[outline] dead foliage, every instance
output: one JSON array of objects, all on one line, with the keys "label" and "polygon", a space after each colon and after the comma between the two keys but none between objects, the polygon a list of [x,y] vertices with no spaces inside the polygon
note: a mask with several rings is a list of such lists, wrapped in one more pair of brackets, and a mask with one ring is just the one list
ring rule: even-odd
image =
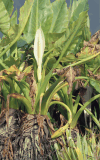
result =
[{"label": "dead foliage", "polygon": [[67,81],[69,85],[68,93],[69,95],[72,90],[73,83],[75,80],[76,73],[74,69],[72,67],[68,67],[66,68],[59,70],[61,69],[55,69],[54,68],[53,73],[57,73],[59,77],[60,75],[63,79],[64,77],[64,81]]},{"label": "dead foliage", "polygon": [[[6,74],[9,76],[12,76],[10,75],[15,76],[15,78],[19,81],[20,81],[25,77],[23,76],[27,76],[30,75],[31,69],[32,71],[32,66],[30,66],[29,71],[25,70],[27,71],[22,72],[14,65],[13,65],[7,69],[5,69],[1,71],[0,72],[0,81],[2,81],[3,77],[2,77],[4,72]],[[5,79],[6,79],[6,78],[5,77]]]},{"label": "dead foliage", "polygon": [[99,30],[95,33],[94,33],[89,41],[89,43],[94,44],[98,44],[100,41],[100,30]]},{"label": "dead foliage", "polygon": [[91,72],[88,68],[87,70],[89,74],[88,75],[88,76],[98,80],[100,80],[100,75],[98,74],[93,74],[92,71]]},{"label": "dead foliage", "polygon": [[88,41],[84,41],[83,45],[85,46],[80,50],[82,51],[78,53],[77,52],[76,57],[78,57],[82,54],[87,54],[85,52],[85,48],[88,47],[88,54],[97,54],[95,53],[100,52],[100,30],[99,30],[93,35],[92,35],[91,39],[87,42]]},{"label": "dead foliage", "polygon": [[28,82],[30,86],[30,90],[29,95],[31,98],[32,110],[34,108],[33,105],[34,107],[35,101],[35,97],[37,89],[37,86],[36,81],[34,76],[34,72],[32,69],[31,71],[27,77],[26,80],[27,84]]},{"label": "dead foliage", "polygon": [[84,83],[82,81],[84,80],[81,79],[77,80],[75,80],[75,77],[81,76],[81,69],[77,66],[73,67],[74,68],[71,67],[67,67],[63,69],[59,70],[61,69],[55,69],[54,68],[53,73],[57,73],[59,77],[60,75],[63,79],[64,77],[64,81],[67,81],[69,85],[68,93],[69,95],[72,90],[73,84],[75,81],[77,81],[77,83],[75,89],[77,89],[81,87],[82,88],[84,88]]},{"label": "dead foliage", "polygon": [[82,79],[75,80],[75,77],[81,76],[81,69],[77,66],[73,67],[74,68],[71,67],[67,67],[63,69],[59,70],[61,69],[55,69],[54,68],[53,73],[57,73],[57,75],[62,77],[63,79],[64,77],[64,81],[67,81],[69,85],[68,91],[67,94],[70,94],[71,90],[72,92],[73,83],[76,81],[77,82],[75,88],[76,90],[79,89],[79,93],[78,93],[80,96],[82,100],[82,102],[84,102],[84,98],[83,97],[85,94],[87,90],[84,86],[84,82],[82,82],[86,80]]}]

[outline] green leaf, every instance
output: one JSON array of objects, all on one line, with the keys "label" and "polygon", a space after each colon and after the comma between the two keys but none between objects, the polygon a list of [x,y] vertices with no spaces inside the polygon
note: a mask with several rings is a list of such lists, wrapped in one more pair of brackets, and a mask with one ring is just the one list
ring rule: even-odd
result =
[{"label": "green leaf", "polygon": [[88,146],[86,138],[86,135],[85,135],[82,140],[82,151],[84,159],[86,159],[86,158],[88,154]]},{"label": "green leaf", "polygon": [[[45,39],[46,43],[45,41],[46,45],[46,48],[47,46],[48,50],[52,48],[52,46],[53,48],[55,43],[58,39],[62,38],[62,42],[63,44],[63,40],[65,36],[66,31],[65,31],[61,33],[46,33],[45,35]],[[44,54],[44,56],[45,56],[45,55]]]},{"label": "green leaf", "polygon": [[72,91],[69,96],[69,103],[70,109],[72,113],[72,117],[73,115],[73,106],[72,95]]},{"label": "green leaf", "polygon": [[9,59],[8,57],[5,61],[4,59],[4,64],[5,64],[9,67],[13,65],[17,65],[15,66],[18,67],[20,63],[20,59],[19,58],[15,58],[11,56],[9,56]]},{"label": "green leaf", "polygon": [[93,88],[94,87],[95,90],[99,93],[100,93],[100,85],[99,81],[92,79],[90,79],[90,84]]},{"label": "green leaf", "polygon": [[28,21],[26,25],[23,34],[24,32],[24,36],[27,42],[28,43],[32,42],[32,41],[35,37],[36,32],[37,30],[40,26],[41,23],[41,27],[44,33],[44,35],[49,32],[51,26],[53,15],[52,7],[50,1],[51,0],[43,0],[45,1],[38,0],[34,0],[34,2],[32,8],[31,13],[29,17]]},{"label": "green leaf", "polygon": [[[71,7],[70,5],[68,17],[69,19],[69,24],[73,23],[74,20],[75,22],[78,18],[80,13],[83,11],[89,10],[89,7],[88,0],[80,0],[76,1],[77,0],[73,1],[72,5]],[[91,36],[90,28],[90,24],[89,15],[87,18],[87,21],[83,29],[82,30],[82,36],[83,37],[79,38],[80,43],[78,44],[80,45],[76,45],[82,48],[82,46],[83,40],[87,40],[86,41],[90,40]],[[75,46],[75,50],[71,51],[71,53],[75,52],[76,48]],[[69,4],[71,5],[71,3]]]},{"label": "green leaf", "polygon": [[57,61],[55,57],[51,58],[48,62],[47,67],[49,67],[49,69],[52,69],[52,67],[56,62]]},{"label": "green leaf", "polygon": [[49,31],[51,33],[55,32],[53,33],[59,33],[64,31],[66,27],[67,22],[68,24],[67,19],[67,2],[66,4],[65,0],[61,0],[57,1],[54,1],[52,4],[52,8],[54,15],[53,13],[53,18],[51,27]]},{"label": "green leaf", "polygon": [[[50,103],[52,99],[59,90],[69,84],[65,82],[65,83],[62,83],[57,85],[56,82],[52,84],[56,84],[54,88],[54,85],[53,85],[50,87],[50,90],[49,89],[47,91],[49,93],[49,96],[47,97],[45,92],[45,96],[46,96],[45,102],[46,102],[45,106],[44,105],[41,108],[42,108],[41,110],[43,110],[43,112],[42,112],[44,115],[47,114],[47,111],[48,111],[50,105]],[[60,80],[60,78],[57,80],[59,82],[58,80]],[[50,91],[50,90],[52,90]],[[61,81],[60,81],[61,82]],[[59,97],[58,97],[59,98]]]},{"label": "green leaf", "polygon": [[88,0],[80,0],[76,1],[77,0],[73,1],[72,6],[70,10],[71,10],[71,16],[70,14],[71,18],[70,21],[73,22],[71,21],[76,21],[78,19],[79,15],[82,11],[85,11],[89,9]]},{"label": "green leaf", "polygon": [[[8,1],[4,0],[0,0],[0,30],[3,34],[8,35],[8,31],[10,28],[10,15],[8,14],[11,14],[12,10],[12,0],[9,1],[9,4]],[[8,8],[9,10],[10,11],[7,10]]]},{"label": "green leaf", "polygon": [[17,24],[17,9],[16,9],[13,14],[10,20],[10,22],[11,26],[14,26],[12,25]]},{"label": "green leaf", "polygon": [[[54,89],[60,81],[60,77],[58,80],[53,83],[53,85],[51,85],[47,91],[45,93],[42,100],[41,111],[44,112],[45,112],[46,106],[47,100],[48,102],[49,97],[52,93],[54,90]],[[35,108],[38,109],[38,108],[39,107]],[[52,97],[51,96],[51,98],[52,98]],[[44,108],[45,108],[45,109],[44,110]]]},{"label": "green leaf", "polygon": [[[22,101],[23,104],[25,105],[27,113],[32,114],[31,102],[23,96],[19,94],[15,93],[10,94],[10,96],[19,100]],[[11,108],[15,108],[16,109],[16,105],[14,106],[15,99],[12,102],[10,105]],[[14,106],[14,107],[13,107]]]},{"label": "green leaf", "polygon": [[[69,37],[71,33],[73,33],[75,28],[79,22],[80,21],[81,21],[81,17],[83,16],[84,17],[84,21],[81,22],[81,26],[80,27],[77,32],[77,36],[74,37],[71,44],[69,46],[66,53],[63,55],[66,56],[69,52],[72,53],[73,53],[73,49],[74,51],[76,46],[77,49],[77,44],[81,42],[79,42],[79,38],[81,38],[82,34],[82,30],[84,27],[86,23],[87,16],[87,12],[85,11],[86,12],[81,12],[78,19],[76,20],[78,21],[74,21],[71,25],[70,23],[69,27],[67,27],[65,35],[59,39],[58,38],[58,42],[57,40],[54,45],[56,49],[57,47],[59,52],[59,48],[61,53],[62,50],[65,46],[68,41],[69,41]],[[63,44],[62,42],[63,40]]]},{"label": "green leaf", "polygon": [[100,129],[100,124],[97,118],[95,117],[97,116],[95,116],[86,108],[85,107],[85,111],[91,116],[93,120],[97,125]]},{"label": "green leaf", "polygon": [[[8,34],[10,38],[10,41],[12,41],[13,36],[12,36],[14,33],[14,36],[17,35],[18,31],[17,18],[17,9],[13,14],[10,20],[11,24],[12,30],[9,31]],[[17,42],[11,46],[10,51],[10,55],[14,56],[13,55],[16,57],[18,57],[17,44]],[[13,28],[13,26],[14,26],[14,27]]]},{"label": "green leaf", "polygon": [[71,63],[72,62],[77,61],[77,60],[74,54],[72,53],[70,54],[69,54],[61,59],[61,62],[67,62]]},{"label": "green leaf", "polygon": [[82,153],[78,147],[76,148],[75,149],[77,153],[78,159],[79,160],[83,160],[83,156]]},{"label": "green leaf", "polygon": [[82,145],[81,138],[78,132],[77,135],[77,148],[79,148],[82,154]]},{"label": "green leaf", "polygon": [[[81,107],[78,111],[74,117],[72,121],[71,126],[73,128],[76,126],[78,119],[80,116],[82,112],[91,102],[100,97],[100,94],[97,95],[93,97],[89,100],[83,105]],[[100,129],[100,123],[99,125],[98,120],[96,120],[96,123]],[[93,115],[91,113],[90,114],[88,110],[86,110],[92,117]],[[94,120],[95,122],[95,118],[93,118]]]},{"label": "green leaf", "polygon": [[73,107],[73,116],[76,114],[79,103],[80,99],[80,96],[78,95],[75,101],[75,103]]},{"label": "green leaf", "polygon": [[[31,10],[34,0],[33,1],[31,0],[26,0],[24,4],[20,9],[19,24],[20,25],[16,25],[10,28],[9,32],[10,38],[8,41],[9,46],[7,46],[7,47],[0,55],[1,58],[16,41],[17,43],[17,41],[20,37],[23,32],[24,29],[29,17]],[[14,29],[14,33],[13,31]]]},{"label": "green leaf", "polygon": [[26,97],[31,103],[31,97],[29,96],[30,88],[28,86],[27,87],[25,83],[22,82],[24,81],[19,82],[16,80],[15,80],[21,90],[24,95],[25,99]]},{"label": "green leaf", "polygon": [[72,114],[70,109],[67,105],[62,102],[54,101],[53,100],[50,104],[50,105],[55,104],[57,104],[62,105],[65,109],[69,111],[70,115],[70,117],[66,125],[62,127],[60,127],[57,131],[52,134],[51,138],[56,138],[62,135],[65,131],[66,130],[68,130],[68,128],[72,121]]},{"label": "green leaf", "polygon": [[27,43],[24,37],[20,36],[19,40],[17,42],[17,47],[20,48],[26,45]]},{"label": "green leaf", "polygon": [[14,1],[12,0],[7,1],[9,0],[2,0],[5,6],[5,7],[9,14],[10,17],[12,13],[14,8]]},{"label": "green leaf", "polygon": [[4,69],[8,69],[8,68],[7,64],[6,66],[5,63],[2,62],[4,61],[0,59],[0,70]]}]

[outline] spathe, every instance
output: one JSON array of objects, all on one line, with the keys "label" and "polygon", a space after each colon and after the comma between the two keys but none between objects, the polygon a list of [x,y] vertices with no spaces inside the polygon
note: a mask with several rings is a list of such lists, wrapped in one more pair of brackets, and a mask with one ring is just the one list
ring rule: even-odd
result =
[{"label": "spathe", "polygon": [[41,68],[43,55],[45,47],[45,39],[44,34],[41,28],[41,26],[37,31],[35,36],[34,47],[34,55],[37,62],[38,68],[38,80],[42,79],[41,78]]}]

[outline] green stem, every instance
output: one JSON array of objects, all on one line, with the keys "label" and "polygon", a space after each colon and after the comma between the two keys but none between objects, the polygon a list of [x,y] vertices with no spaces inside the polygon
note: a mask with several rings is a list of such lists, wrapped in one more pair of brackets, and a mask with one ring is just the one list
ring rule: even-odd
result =
[{"label": "green stem", "polygon": [[45,56],[49,56],[47,55],[55,49],[55,48],[54,46],[53,48],[43,55],[43,59]]},{"label": "green stem", "polygon": [[96,117],[86,108],[85,109],[85,110],[92,118],[99,128],[100,128],[100,124]]},{"label": "green stem", "polygon": [[[0,76],[0,79],[6,81],[10,84],[11,90],[12,91],[14,87],[13,86],[13,81],[9,78],[6,76]],[[11,91],[11,93],[12,93],[12,92]]]},{"label": "green stem", "polygon": [[0,58],[0,64],[4,69],[8,69],[9,67],[4,64]]},{"label": "green stem", "polygon": [[[22,102],[25,106],[28,114],[34,114],[34,111],[32,111],[31,104],[31,102],[23,96],[19,94],[13,93],[11,94],[10,95],[10,96],[19,100],[22,101]],[[11,104],[11,108],[13,108],[13,105],[12,107],[13,104]]]},{"label": "green stem", "polygon": [[70,67],[71,65],[71,67],[82,64],[83,63],[90,60],[94,58],[100,54],[100,52],[96,53],[98,54],[93,55],[83,59],[84,60],[81,60],[78,62],[71,64],[66,67],[61,68],[61,69]]},{"label": "green stem", "polygon": [[[87,80],[84,85],[84,87],[86,87],[89,81],[90,80]],[[95,73],[98,69],[99,67],[100,69],[100,66],[96,68],[93,72],[94,75]]]},{"label": "green stem", "polygon": [[[68,85],[67,81],[66,83],[62,83],[61,85],[57,84],[59,85],[55,87],[48,98],[47,102],[44,108],[41,109],[41,114],[43,115],[47,115],[47,114],[49,107],[50,102],[52,98],[59,90],[67,85]],[[42,110],[43,110],[43,111],[42,112]]]},{"label": "green stem", "polygon": [[[97,117],[96,119],[95,116],[86,108],[85,107],[85,111],[91,116],[94,121],[98,126],[99,128],[100,126],[100,124],[98,120],[97,121]],[[83,106],[83,105],[79,103],[78,103],[82,108]],[[74,98],[73,101],[75,101]]]},{"label": "green stem", "polygon": [[54,101],[50,103],[50,106],[54,104],[58,104],[63,106],[66,110],[68,110],[70,114],[70,118],[67,124],[56,131],[51,137],[52,138],[56,138],[62,135],[69,126],[71,124],[72,120],[72,115],[71,111],[67,105],[62,102]]},{"label": "green stem", "polygon": [[[85,106],[83,106],[79,109],[77,113],[74,117],[71,124],[71,128],[74,128],[75,127],[80,116],[83,111],[91,102],[100,97],[100,94],[97,95],[93,97],[88,101],[83,105]],[[99,127],[100,129],[100,125],[99,123]]]},{"label": "green stem", "polygon": [[89,80],[90,78],[91,77],[79,76],[74,78],[76,79],[75,80],[81,79],[85,79]]}]

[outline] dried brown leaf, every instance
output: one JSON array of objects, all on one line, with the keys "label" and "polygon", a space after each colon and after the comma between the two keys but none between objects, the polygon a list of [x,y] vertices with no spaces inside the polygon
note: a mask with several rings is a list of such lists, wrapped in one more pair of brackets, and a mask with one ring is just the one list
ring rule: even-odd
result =
[{"label": "dried brown leaf", "polygon": [[85,54],[85,48],[88,47],[88,54],[92,54],[90,53],[94,54],[100,51],[100,30],[98,30],[94,35],[93,34],[91,38],[88,42],[86,41],[85,40],[83,45],[85,46],[80,50],[82,51],[76,54],[77,58],[78,57],[82,54]]},{"label": "dried brown leaf", "polygon": [[16,79],[19,81],[21,81],[23,78],[25,74],[24,72],[23,72],[19,74],[18,75],[16,71]]},{"label": "dried brown leaf", "polygon": [[99,42],[100,38],[100,30],[98,30],[95,34],[94,33],[89,41],[89,43],[93,44],[97,44]]},{"label": "dried brown leaf", "polygon": [[77,66],[75,66],[73,67],[75,72],[76,72],[76,76],[81,76],[81,69]]},{"label": "dried brown leaf", "polygon": [[60,119],[61,123],[60,127],[63,127],[64,125],[65,123],[66,125],[67,121],[63,115],[61,113],[60,115]]},{"label": "dried brown leaf", "polygon": [[53,73],[56,73],[63,78],[65,77],[65,80],[63,81],[67,81],[69,85],[68,93],[69,95],[72,90],[73,83],[75,79],[76,74],[76,70],[75,72],[74,69],[72,67],[68,67],[66,68],[59,70],[61,69],[55,69],[54,68]]},{"label": "dried brown leaf", "polygon": [[93,72],[88,69],[87,70],[88,72],[90,77],[100,80],[100,75],[98,74],[96,74],[96,75],[92,73]]},{"label": "dried brown leaf", "polygon": [[26,80],[30,85],[30,90],[29,95],[31,98],[32,108],[33,108],[35,101],[35,97],[37,89],[37,86],[36,81],[34,76],[34,72],[33,69],[27,78],[27,80]]},{"label": "dried brown leaf", "polygon": [[68,69],[67,73],[65,73],[65,76],[67,81],[69,85],[68,92],[69,95],[72,90],[73,83],[75,79],[76,73],[72,67],[69,67],[69,71]]}]

